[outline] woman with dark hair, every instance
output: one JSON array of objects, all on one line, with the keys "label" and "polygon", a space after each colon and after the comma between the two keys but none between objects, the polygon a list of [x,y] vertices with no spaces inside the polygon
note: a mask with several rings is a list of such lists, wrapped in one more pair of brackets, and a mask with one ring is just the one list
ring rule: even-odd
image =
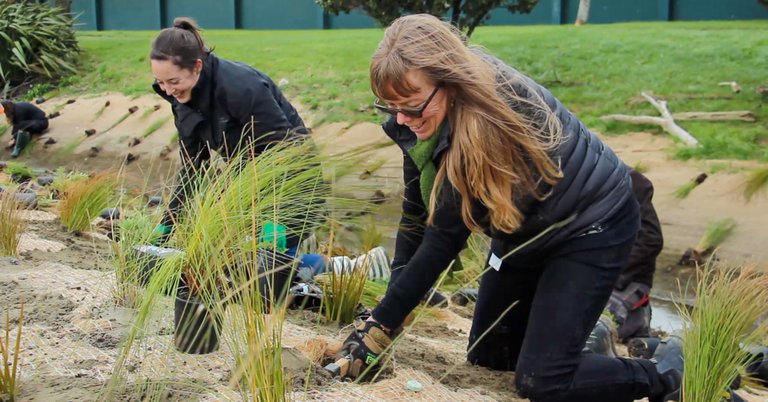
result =
[{"label": "woman with dark hair", "polygon": [[491,237],[490,250],[478,293],[469,341],[468,362],[493,369],[514,371],[517,392],[535,402],[630,401],[647,397],[653,402],[676,398],[682,375],[681,345],[675,338],[658,349],[657,360],[626,359],[583,352],[586,340],[604,308],[627,261],[640,224],[638,203],[632,192],[629,168],[594,134],[542,86],[486,52],[469,46],[459,31],[431,15],[404,16],[391,23],[371,60],[370,75],[376,108],[391,115],[382,128],[403,151],[405,191],[392,269],[402,270],[368,320],[360,324],[346,340],[341,353],[350,363],[349,374],[355,377],[378,360],[422,296],[458,254],[473,230]]},{"label": "woman with dark hair", "polygon": [[[266,74],[246,64],[219,58],[207,48],[194,21],[188,18],[175,18],[173,27],[162,30],[152,43],[150,62],[155,81],[153,85],[155,92],[171,104],[179,137],[182,166],[168,209],[155,232],[163,238],[168,238],[179,212],[183,207],[190,178],[210,157],[210,151],[214,150],[228,159],[247,147],[257,157],[271,143],[306,139],[308,131],[297,111],[284,96],[278,87]],[[296,250],[301,230],[287,230],[283,225],[270,225],[279,238],[275,241],[285,250]]]},{"label": "woman with dark hair", "polygon": [[34,105],[26,102],[14,102],[5,100],[0,102],[0,113],[4,113],[9,124],[12,124],[12,140],[9,141],[8,146],[13,148],[11,155],[14,158],[19,156],[21,152],[31,140],[32,136],[42,134],[48,127],[49,123],[47,118],[45,112]]}]

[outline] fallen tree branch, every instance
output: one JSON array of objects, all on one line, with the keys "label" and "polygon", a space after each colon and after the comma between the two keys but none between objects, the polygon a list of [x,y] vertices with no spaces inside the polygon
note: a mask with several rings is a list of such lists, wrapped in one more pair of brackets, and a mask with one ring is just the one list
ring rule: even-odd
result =
[{"label": "fallen tree branch", "polygon": [[694,120],[717,121],[730,121],[734,120],[750,122],[756,122],[756,117],[752,111],[721,111],[719,112],[683,112],[675,113],[671,116],[676,120]]},{"label": "fallen tree branch", "polygon": [[681,140],[686,146],[693,147],[700,145],[698,140],[681,127],[676,124],[673,117],[667,107],[667,102],[663,100],[659,101],[644,91],[640,94],[652,105],[659,111],[662,117],[644,116],[610,115],[601,117],[605,120],[616,120],[636,124],[653,124],[661,126],[667,132]]}]

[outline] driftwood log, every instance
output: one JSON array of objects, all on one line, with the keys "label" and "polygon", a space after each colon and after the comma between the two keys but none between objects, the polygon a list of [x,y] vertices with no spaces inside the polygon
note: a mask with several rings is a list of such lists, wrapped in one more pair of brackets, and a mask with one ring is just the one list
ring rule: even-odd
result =
[{"label": "driftwood log", "polygon": [[681,140],[686,146],[693,147],[700,145],[699,141],[684,129],[675,123],[675,121],[667,106],[667,102],[663,100],[658,100],[654,98],[645,91],[640,94],[653,106],[659,111],[662,117],[648,116],[614,115],[603,116],[602,120],[612,120],[626,122],[634,124],[652,124],[661,126],[665,131]]}]

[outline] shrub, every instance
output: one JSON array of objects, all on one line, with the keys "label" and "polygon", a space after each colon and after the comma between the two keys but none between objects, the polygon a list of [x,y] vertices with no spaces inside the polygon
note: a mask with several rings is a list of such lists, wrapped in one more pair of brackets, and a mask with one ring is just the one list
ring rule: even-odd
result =
[{"label": "shrub", "polygon": [[0,94],[6,94],[12,86],[32,81],[38,77],[57,78],[68,73],[75,73],[75,63],[79,50],[75,36],[72,17],[59,7],[53,7],[46,3],[30,2],[15,2],[1,1],[0,6],[0,52],[3,56],[0,60],[0,79],[5,83],[5,87],[0,89]]}]

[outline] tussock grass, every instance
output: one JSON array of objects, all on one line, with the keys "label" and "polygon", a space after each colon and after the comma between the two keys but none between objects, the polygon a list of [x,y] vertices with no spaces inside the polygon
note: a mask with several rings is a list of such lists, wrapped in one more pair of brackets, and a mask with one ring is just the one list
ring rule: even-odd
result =
[{"label": "tussock grass", "polygon": [[102,131],[102,133],[105,133],[111,130],[124,121],[132,114],[131,112],[127,112],[120,117],[111,125],[109,127]]},{"label": "tussock grass", "polygon": [[768,187],[768,167],[762,167],[752,171],[744,184],[743,196],[748,203],[756,196],[761,193],[764,193]]},{"label": "tussock grass", "polygon": [[98,109],[91,121],[94,121],[98,119],[103,113],[108,106],[109,108],[110,103],[107,101]]},{"label": "tussock grass", "polygon": [[680,199],[684,199],[688,197],[692,191],[692,190],[698,186],[698,183],[691,181],[681,186],[675,190],[674,195],[676,198]]},{"label": "tussock grass", "polygon": [[159,129],[167,122],[172,118],[168,116],[156,120],[149,125],[144,131],[141,136],[141,138],[145,138],[152,134]]},{"label": "tussock grass", "polygon": [[84,180],[77,180],[70,183],[63,189],[58,207],[62,225],[70,231],[75,232],[82,232],[89,228],[91,222],[104,208],[108,207],[113,199],[116,185],[116,177],[111,173],[106,172],[97,174]]},{"label": "tussock grass", "polygon": [[23,220],[19,214],[19,206],[15,199],[14,193],[10,191],[5,191],[0,194],[0,255],[7,256],[16,256],[21,236],[26,226],[26,221]]},{"label": "tussock grass", "polygon": [[151,244],[153,240],[153,230],[160,218],[144,210],[138,210],[126,218],[122,219],[118,228],[119,239],[111,243],[113,262],[115,269],[115,288],[113,292],[116,304],[123,307],[136,308],[140,306],[142,271],[147,261],[134,255],[132,247]]},{"label": "tussock grass", "polygon": [[131,328],[115,363],[114,373],[102,399],[111,400],[125,379],[125,362],[140,352],[142,336],[153,331],[151,318],[156,311],[167,308],[161,301],[164,294],[176,295],[181,276],[188,291],[215,317],[223,317],[220,339],[232,354],[231,383],[243,400],[286,400],[290,386],[281,366],[282,348],[280,343],[285,304],[276,302],[278,295],[262,290],[262,285],[276,273],[268,260],[270,244],[262,244],[258,241],[263,226],[270,221],[309,231],[335,214],[331,211],[344,209],[354,201],[334,197],[322,179],[324,170],[333,169],[334,162],[320,158],[310,142],[275,144],[255,158],[248,158],[251,150],[246,149],[223,166],[213,163],[200,167],[186,184],[188,197],[184,208],[175,223],[173,236],[166,245],[185,252],[165,259],[153,274],[143,294]]},{"label": "tussock grass", "polygon": [[15,342],[11,344],[11,323],[9,311],[6,311],[5,330],[5,336],[0,335],[0,354],[2,358],[2,365],[0,368],[0,396],[4,396],[10,402],[16,401],[18,397],[18,382],[20,348],[21,344],[24,313],[24,306],[22,302],[20,309],[20,315],[18,321],[18,327],[16,335]]},{"label": "tussock grass", "polygon": [[634,164],[633,169],[638,172],[642,174],[643,174],[647,173],[648,169],[648,165],[641,161],[638,161],[638,162]]},{"label": "tussock grass", "polygon": [[709,402],[721,402],[727,393],[730,385],[739,373],[743,371],[750,354],[741,346],[762,342],[768,334],[768,321],[755,326],[763,314],[768,303],[768,278],[749,267],[733,267],[715,264],[711,261],[697,274],[695,287],[696,293],[696,305],[691,311],[683,304],[678,304],[678,310],[685,322],[683,333],[683,350],[685,370],[683,375],[682,396],[684,401]]},{"label": "tussock grass", "polygon": [[700,251],[711,250],[722,244],[726,239],[732,235],[737,226],[736,222],[730,218],[724,219],[712,222],[708,226],[706,232],[697,245],[696,250]]}]

